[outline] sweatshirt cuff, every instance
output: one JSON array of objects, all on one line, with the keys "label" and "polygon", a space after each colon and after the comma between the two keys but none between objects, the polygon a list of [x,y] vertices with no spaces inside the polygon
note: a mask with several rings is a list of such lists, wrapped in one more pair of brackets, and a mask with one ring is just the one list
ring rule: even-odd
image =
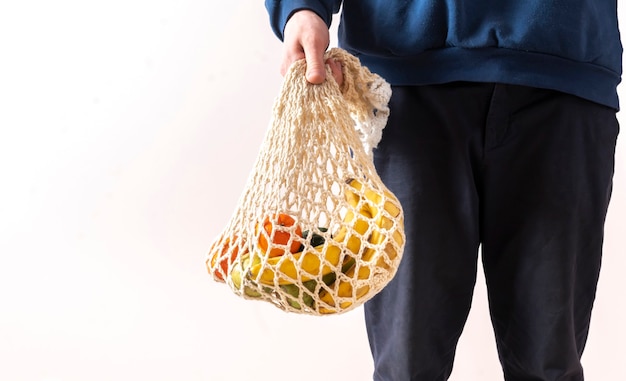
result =
[{"label": "sweatshirt cuff", "polygon": [[272,29],[278,38],[282,41],[284,40],[284,29],[287,22],[294,13],[301,10],[310,10],[317,14],[326,24],[329,28],[332,21],[332,9],[328,9],[324,4],[318,1],[313,1],[299,0],[286,2],[280,1],[272,1],[268,0],[265,4],[269,14]]}]

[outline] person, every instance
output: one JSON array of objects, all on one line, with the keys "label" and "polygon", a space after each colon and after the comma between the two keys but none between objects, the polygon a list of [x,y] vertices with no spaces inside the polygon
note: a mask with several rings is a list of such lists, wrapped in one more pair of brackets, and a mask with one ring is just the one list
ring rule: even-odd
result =
[{"label": "person", "polygon": [[605,219],[611,193],[616,140],[619,128],[616,115],[619,108],[617,86],[621,79],[621,48],[615,0],[343,0],[265,0],[273,32],[283,41],[282,74],[295,60],[306,59],[308,81],[317,85],[325,80],[324,64],[329,64],[338,83],[342,81],[340,63],[323,61],[333,14],[342,12],[338,35],[339,46],[358,57],[363,65],[392,84],[389,120],[375,154],[375,166],[385,184],[397,195],[404,208],[407,240],[404,255],[394,279],[364,306],[366,328],[374,363],[374,381],[436,381],[450,378],[456,347],[470,309],[480,253],[487,286],[489,309],[504,377],[508,381],[583,381],[581,358],[587,337],[600,269]]}]

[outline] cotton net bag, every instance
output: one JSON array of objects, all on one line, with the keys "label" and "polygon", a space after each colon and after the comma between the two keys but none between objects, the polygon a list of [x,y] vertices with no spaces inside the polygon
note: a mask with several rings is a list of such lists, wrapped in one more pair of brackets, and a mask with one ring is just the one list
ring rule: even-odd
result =
[{"label": "cotton net bag", "polygon": [[214,280],[224,282],[238,295],[244,298],[268,301],[284,311],[313,315],[344,313],[364,303],[378,293],[394,276],[403,252],[405,239],[401,204],[382,182],[373,165],[372,151],[380,140],[389,112],[387,105],[391,92],[389,84],[360,64],[357,58],[337,47],[326,52],[326,58],[333,58],[342,64],[343,82],[340,88],[327,66],[327,80],[321,85],[312,85],[305,80],[306,63],[302,59],[290,67],[273,108],[269,127],[242,195],[229,222],[212,244],[206,259],[207,268]]}]

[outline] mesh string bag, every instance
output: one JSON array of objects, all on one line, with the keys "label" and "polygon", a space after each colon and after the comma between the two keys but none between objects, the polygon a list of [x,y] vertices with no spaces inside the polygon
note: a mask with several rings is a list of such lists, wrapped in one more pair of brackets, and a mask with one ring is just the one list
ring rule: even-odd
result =
[{"label": "mesh string bag", "polygon": [[231,219],[210,246],[205,263],[214,281],[225,282],[235,294],[244,298],[266,301],[285,311],[313,315],[344,313],[362,304],[378,293],[393,278],[402,256],[405,239],[401,204],[382,182],[374,167],[372,153],[380,138],[389,113],[387,103],[391,94],[390,86],[380,77],[361,65],[357,58],[337,47],[326,52],[326,58],[333,58],[342,64],[344,81],[339,87],[327,66],[327,80],[321,85],[312,85],[305,80],[306,65],[304,60],[295,62],[289,69],[273,108],[270,123],[255,163]]}]

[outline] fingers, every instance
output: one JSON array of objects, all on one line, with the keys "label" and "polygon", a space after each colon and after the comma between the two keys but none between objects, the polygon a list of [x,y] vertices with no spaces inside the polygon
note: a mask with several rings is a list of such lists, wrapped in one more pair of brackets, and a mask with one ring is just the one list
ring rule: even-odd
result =
[{"label": "fingers", "polygon": [[341,86],[343,82],[343,72],[341,63],[331,58],[330,58],[326,60],[326,63],[331,69],[333,77],[339,86]]},{"label": "fingers", "polygon": [[[320,84],[324,82],[326,75],[324,65],[320,64],[321,59],[317,62],[311,63],[310,57],[307,61],[307,71],[306,75],[307,81],[313,84]],[[332,72],[333,77],[338,85],[341,86],[343,82],[343,71],[341,63],[329,57],[324,63],[330,67]],[[291,59],[285,60],[285,65],[281,66],[281,74],[284,76],[292,63],[298,60],[306,58],[302,52],[299,54],[294,54]]]}]

